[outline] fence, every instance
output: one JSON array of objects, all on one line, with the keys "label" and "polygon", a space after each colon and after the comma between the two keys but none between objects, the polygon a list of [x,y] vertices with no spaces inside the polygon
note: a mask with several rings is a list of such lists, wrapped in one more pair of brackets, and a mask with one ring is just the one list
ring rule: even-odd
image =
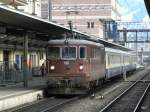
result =
[{"label": "fence", "polygon": [[[3,62],[0,62],[0,84],[9,83],[14,83],[23,81],[23,70],[19,69],[19,67],[13,62],[9,62],[11,61],[7,62],[9,61],[5,62],[7,61]],[[32,78],[32,76],[31,72],[28,72],[27,74],[27,78],[30,79]]]}]

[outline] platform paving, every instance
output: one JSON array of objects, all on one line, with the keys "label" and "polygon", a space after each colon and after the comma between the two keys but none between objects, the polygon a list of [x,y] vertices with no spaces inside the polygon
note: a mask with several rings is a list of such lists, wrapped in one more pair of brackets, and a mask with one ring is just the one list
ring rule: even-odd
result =
[{"label": "platform paving", "polygon": [[47,87],[46,86],[46,82],[44,78],[38,77],[33,77],[28,83],[28,88],[24,88],[23,85],[23,83],[10,84],[3,86],[0,87],[0,111],[1,111],[11,108],[21,105],[32,102],[38,100],[38,96],[39,94],[42,98],[43,96],[43,88]]}]

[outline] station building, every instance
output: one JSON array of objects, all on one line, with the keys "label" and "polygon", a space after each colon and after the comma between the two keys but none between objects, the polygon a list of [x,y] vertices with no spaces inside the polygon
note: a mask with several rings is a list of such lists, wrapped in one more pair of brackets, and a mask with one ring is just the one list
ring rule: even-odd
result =
[{"label": "station building", "polygon": [[[0,49],[0,61],[16,61],[17,63],[21,63],[21,61],[23,53],[21,49],[16,49],[9,47],[11,48],[2,48],[5,47],[1,45],[2,47]],[[0,5],[6,5],[4,6],[12,8],[25,7],[26,9],[26,5],[27,7],[29,1],[33,1],[31,0],[1,0],[0,3]],[[30,51],[29,54],[28,58],[33,61],[32,66],[36,66],[34,67],[41,65],[41,63],[44,62],[40,60],[42,59],[45,59],[46,56],[40,52],[41,53],[34,51]],[[0,28],[0,37],[2,38],[6,38],[4,37],[8,35],[4,34],[5,33],[5,29],[1,27]],[[21,67],[21,64],[18,66]],[[12,36],[13,38],[13,35],[9,35]],[[31,5],[30,3],[29,5]]]},{"label": "station building", "polygon": [[[6,28],[10,26],[3,27],[0,22],[0,83],[3,77],[4,78],[6,74],[9,75],[16,75],[14,71],[14,69],[16,69],[20,72],[16,73],[18,74],[23,72],[23,65],[24,61],[23,60],[23,56],[24,52],[23,51],[23,47],[18,47],[18,44],[23,44],[23,40],[21,39],[17,39],[15,33],[15,31],[12,35],[11,32],[7,32],[8,29]],[[29,47],[28,57],[27,55],[28,70],[33,74],[40,75],[39,68],[43,63],[45,63],[46,58],[46,54],[44,50],[39,49],[35,48],[31,49]],[[28,4],[27,3],[26,0],[1,0],[0,3],[0,5],[4,5],[5,7],[14,8],[14,9],[18,7],[23,7]],[[8,45],[9,41],[12,41],[12,43],[16,43],[16,46],[12,45]],[[16,66],[18,68],[15,68],[15,64]],[[2,72],[5,71],[7,72]],[[14,72],[11,72],[12,71]]]},{"label": "station building", "polygon": [[[14,50],[13,48],[9,48],[5,49],[4,48],[0,48],[0,64],[1,66],[5,64],[5,63],[9,63],[9,66],[14,66],[14,63],[17,64],[18,69],[21,70],[22,70],[23,66],[23,49],[16,49]],[[45,51],[40,51],[30,50],[29,48],[28,57],[28,67],[31,72],[32,68],[37,68],[41,66],[45,61],[46,60],[46,56]]]},{"label": "station building", "polygon": [[73,25],[73,29],[74,28],[82,32],[86,32],[92,35],[99,36],[97,37],[104,38],[105,22],[109,21],[114,22],[118,19],[120,15],[118,11],[118,7],[119,5],[117,0],[78,0],[53,0],[52,5],[53,3],[52,20],[65,25],[66,26],[68,26],[68,21],[72,21]]},{"label": "station building", "polygon": [[[23,55],[23,51],[22,49],[12,48],[14,47],[9,47],[5,45],[1,45],[0,48],[0,60],[1,64],[4,60],[4,62],[15,62],[18,66],[20,70],[22,68],[23,58],[22,60]],[[46,54],[44,52],[31,50],[29,48],[28,60],[29,66],[30,68],[34,67],[38,67],[41,66],[42,63],[44,63],[44,61],[46,58]],[[29,4],[27,3],[31,0],[1,0],[0,3],[1,5],[5,5],[6,7],[15,8],[21,7],[25,7]],[[5,34],[5,32],[6,28],[5,30],[3,27],[0,27],[0,36],[1,38],[5,38],[5,35],[7,38],[7,34]],[[8,35],[12,37],[14,36],[12,35]],[[29,5],[31,5],[30,3]]]},{"label": "station building", "polygon": [[116,30],[115,26],[113,26],[116,21],[116,20],[120,20],[120,15],[118,10],[119,6],[118,0],[42,0],[34,1],[28,0],[27,3],[27,5],[18,7],[19,10],[29,13],[42,18],[45,19],[51,19],[52,21],[57,23],[68,27],[68,21],[71,21],[73,25],[73,28],[79,30],[77,31],[85,32],[92,35],[97,36],[101,38],[111,38],[111,35],[108,34],[107,30],[111,30],[112,33],[116,31],[113,30]]}]

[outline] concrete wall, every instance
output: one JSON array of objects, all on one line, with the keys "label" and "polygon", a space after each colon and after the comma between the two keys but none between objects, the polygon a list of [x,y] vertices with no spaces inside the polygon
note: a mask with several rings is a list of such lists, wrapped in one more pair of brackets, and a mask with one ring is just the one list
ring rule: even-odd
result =
[{"label": "concrete wall", "polygon": [[0,111],[6,110],[11,108],[15,108],[14,107],[29,103],[33,102],[34,101],[38,100],[38,96],[39,94],[42,98],[43,96],[43,91],[41,90],[36,90],[38,91],[33,91],[25,92],[21,94],[15,94],[14,96],[12,95],[4,97],[5,98],[0,97]]}]

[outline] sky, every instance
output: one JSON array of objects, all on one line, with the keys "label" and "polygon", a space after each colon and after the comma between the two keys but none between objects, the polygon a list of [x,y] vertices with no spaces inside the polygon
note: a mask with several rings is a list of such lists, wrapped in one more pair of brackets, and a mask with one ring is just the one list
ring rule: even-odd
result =
[{"label": "sky", "polygon": [[[149,16],[146,9],[145,5],[144,0],[118,0],[120,6],[118,10],[119,10],[121,15],[122,15],[121,18],[122,21],[128,22],[132,21],[130,22],[146,22],[146,24],[142,24],[137,27],[136,25],[131,26],[130,28],[132,29],[136,28],[140,29],[145,28],[143,29],[148,28],[149,30],[150,26],[150,23],[149,25],[150,21]],[[150,45],[149,43],[147,44],[138,44],[138,47],[139,49],[144,48],[144,51],[150,51]],[[135,45],[134,44],[130,44],[129,47],[135,49]]]},{"label": "sky", "polygon": [[131,21],[146,22],[150,22],[149,16],[148,16],[144,1],[145,0],[118,0],[118,1],[120,5],[119,10],[122,16],[121,15],[121,20],[124,21]]}]

